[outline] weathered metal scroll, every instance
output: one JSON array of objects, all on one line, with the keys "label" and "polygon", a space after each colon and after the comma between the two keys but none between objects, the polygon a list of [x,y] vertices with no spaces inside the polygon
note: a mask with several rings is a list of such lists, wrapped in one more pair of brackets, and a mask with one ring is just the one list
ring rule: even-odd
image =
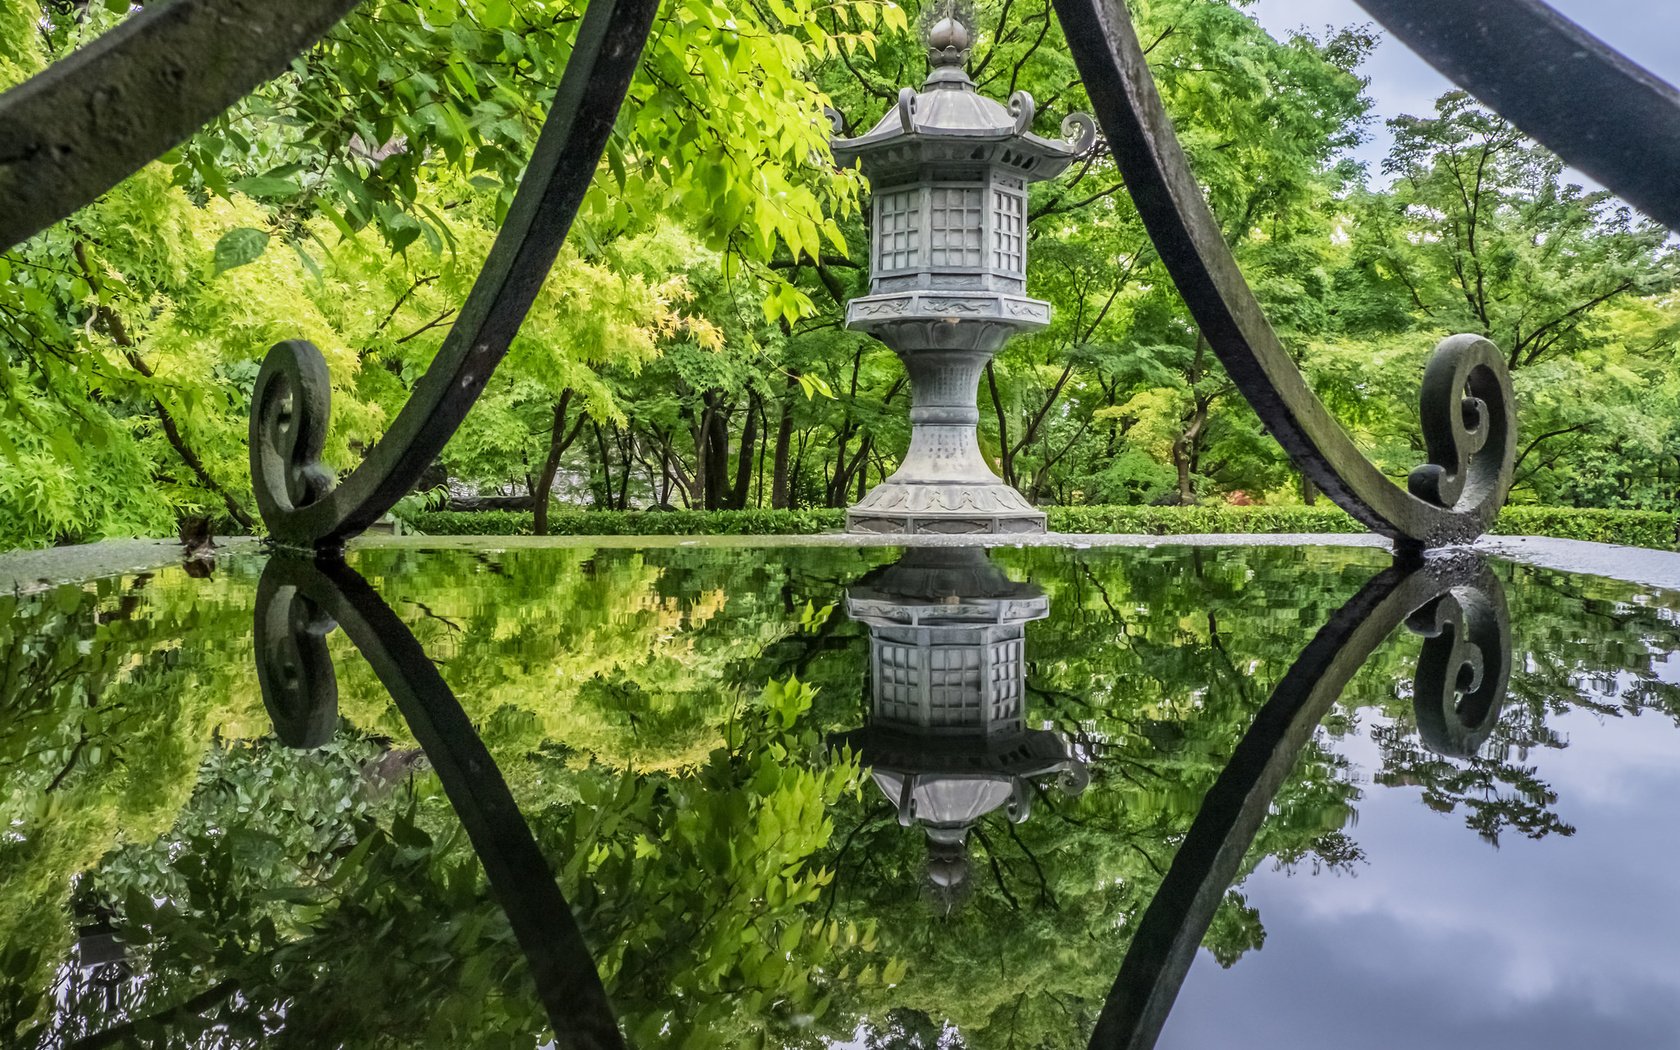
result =
[{"label": "weathered metal scroll", "polygon": [[1311,735],[1368,657],[1402,622],[1425,639],[1415,679],[1413,704],[1424,745],[1454,757],[1472,756],[1497,723],[1510,673],[1509,619],[1501,584],[1476,556],[1461,554],[1383,571],[1337,611],[1305,647],[1256,716],[1204,800],[1161,885],[1141,917],[1089,1044],[1092,1050],[1146,1050],[1154,1046],[1200,944],[1275,798]]},{"label": "weathered metal scroll", "polygon": [[385,513],[414,486],[458,428],[506,352],[556,258],[601,157],[651,28],[659,0],[592,0],[584,16],[573,51],[522,182],[483,269],[443,345],[389,429],[358,467],[337,485],[319,460],[329,417],[330,377],[321,352],[307,341],[285,341],[270,349],[254,388],[250,432],[251,473],[258,507],[273,540],[284,546],[336,551]]},{"label": "weathered metal scroll", "polygon": [[1503,505],[1510,486],[1517,440],[1511,386],[1502,355],[1490,341],[1473,335],[1455,335],[1439,343],[1427,368],[1421,394],[1422,423],[1429,462],[1413,471],[1406,489],[1393,483],[1361,453],[1309,386],[1265,318],[1195,180],[1160,97],[1122,0],[1056,0],[1056,10],[1098,119],[1143,222],[1197,324],[1240,391],[1302,472],[1356,519],[1410,549],[1468,542],[1485,531]]},{"label": "weathered metal scroll", "polygon": [[256,615],[257,661],[264,699],[282,742],[299,747],[319,746],[330,738],[337,721],[336,680],[324,636],[341,626],[391,695],[438,776],[486,872],[492,891],[506,913],[560,1045],[571,1050],[620,1050],[624,1044],[594,962],[568,904],[494,760],[453,693],[412,633],[365,579],[338,559],[313,560],[280,552],[269,559],[259,582]]}]

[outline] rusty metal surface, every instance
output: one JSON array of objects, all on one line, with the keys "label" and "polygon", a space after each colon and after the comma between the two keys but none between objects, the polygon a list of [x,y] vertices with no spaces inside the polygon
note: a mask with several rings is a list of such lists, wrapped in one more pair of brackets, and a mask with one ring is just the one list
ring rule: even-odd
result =
[{"label": "rusty metal surface", "polygon": [[165,0],[151,4],[85,47],[0,96],[0,250],[11,247],[75,212],[183,140],[265,81],[274,77],[356,6],[357,0]]}]

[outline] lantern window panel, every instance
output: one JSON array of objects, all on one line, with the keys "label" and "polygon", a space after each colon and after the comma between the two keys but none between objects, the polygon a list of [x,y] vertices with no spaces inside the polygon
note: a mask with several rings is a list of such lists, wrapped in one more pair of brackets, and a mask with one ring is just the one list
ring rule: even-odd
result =
[{"label": "lantern window panel", "polygon": [[982,187],[937,186],[932,189],[929,228],[930,265],[935,268],[980,269],[984,264],[983,237],[984,217],[983,210],[984,192]]},{"label": "lantern window panel", "polygon": [[889,643],[881,645],[878,651],[877,681],[880,714],[887,719],[904,722],[919,722],[922,703],[922,683],[925,677],[924,662],[924,651],[916,646]]},{"label": "lantern window panel", "polygon": [[1022,710],[1022,683],[1024,676],[1024,643],[1018,639],[1010,639],[993,648],[990,653],[990,676],[989,689],[991,701],[989,716],[992,721],[1001,721],[1020,717]]},{"label": "lantern window panel", "polygon": [[992,256],[992,269],[1014,274],[1024,274],[1024,196],[1000,189],[993,189]]},{"label": "lantern window panel", "polygon": [[980,648],[964,646],[935,646],[930,651],[928,665],[929,675],[930,723],[934,725],[963,726],[978,726],[985,714],[982,708],[984,672]]},{"label": "lantern window panel", "polygon": [[877,202],[876,271],[883,272],[912,269],[920,265],[920,192],[913,188],[878,195]]}]

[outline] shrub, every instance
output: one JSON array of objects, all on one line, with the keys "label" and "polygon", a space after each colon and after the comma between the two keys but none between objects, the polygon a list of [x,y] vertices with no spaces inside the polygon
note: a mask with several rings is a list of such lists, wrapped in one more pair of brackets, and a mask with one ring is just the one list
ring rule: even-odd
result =
[{"label": "shrub", "polygon": [[[1048,528],[1061,533],[1177,535],[1204,533],[1359,533],[1364,528],[1336,506],[1182,507],[1092,506],[1048,507]],[[791,535],[837,531],[845,527],[843,510],[825,509],[656,512],[567,510],[550,513],[550,534],[560,536],[599,535]],[[1676,547],[1676,517],[1664,512],[1507,506],[1490,532],[1498,534],[1543,536],[1664,549]],[[527,511],[416,511],[406,516],[408,526],[421,533],[435,535],[530,535],[533,515]]]},{"label": "shrub", "polygon": [[[811,534],[843,529],[845,511],[832,509],[771,510],[753,509],[734,511],[604,511],[570,510],[549,513],[550,535],[764,535]],[[528,511],[422,511],[409,514],[406,524],[419,533],[438,535],[530,535],[534,516]]]},{"label": "shrub", "polygon": [[1168,535],[1202,533],[1351,533],[1366,530],[1336,506],[1326,505],[1311,507],[1290,506],[1280,507],[1257,506],[1185,507],[1090,506],[1051,507],[1047,509],[1049,529],[1056,532],[1073,533]]},{"label": "shrub", "polygon": [[1676,516],[1667,512],[1525,506],[1509,506],[1503,510],[1491,531],[1496,534],[1544,536],[1669,550],[1676,548],[1677,538]]}]

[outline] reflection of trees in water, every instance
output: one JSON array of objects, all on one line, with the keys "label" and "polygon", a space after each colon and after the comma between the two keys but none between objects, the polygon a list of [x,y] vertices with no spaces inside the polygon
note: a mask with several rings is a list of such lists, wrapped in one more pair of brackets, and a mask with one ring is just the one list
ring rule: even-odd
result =
[{"label": "reflection of trees in water", "polygon": [[1562,747],[1564,742],[1544,726],[1520,725],[1521,715],[1503,717],[1487,747],[1492,753],[1468,759],[1444,758],[1417,745],[1415,728],[1400,722],[1372,727],[1371,735],[1382,751],[1382,767],[1371,775],[1374,783],[1387,787],[1419,786],[1423,804],[1438,812],[1451,813],[1463,809],[1466,826],[1495,846],[1506,829],[1537,840],[1550,834],[1573,835],[1575,828],[1552,810],[1559,797],[1538,775],[1536,767],[1512,759],[1534,747]]},{"label": "reflection of trees in water", "polygon": [[[1041,584],[1051,597],[1049,619],[1027,630],[1029,721],[1051,720],[1091,762],[1091,790],[1073,800],[1039,790],[1032,819],[1018,825],[996,816],[974,826],[975,893],[960,912],[936,917],[900,891],[915,870],[915,841],[890,824],[869,829],[858,867],[837,876],[835,894],[856,913],[878,916],[888,948],[911,959],[912,980],[889,1001],[956,1022],[975,1044],[1074,1045],[1094,1023],[1110,978],[1092,960],[1118,961],[1208,789],[1278,675],[1305,640],[1300,620],[1322,619],[1371,573],[1350,558],[1351,585],[1283,618],[1254,605],[1263,585],[1239,559],[1083,552],[997,552],[998,561]],[[1243,867],[1244,873],[1266,856],[1342,866],[1356,857],[1339,831],[1356,796],[1341,758],[1316,745],[1308,747]],[[1216,910],[1206,942],[1226,966],[1264,941],[1261,919],[1234,889]]]},{"label": "reflection of trees in water", "polygon": [[[974,892],[959,911],[937,918],[917,894],[926,850],[870,798],[839,797],[826,830],[783,841],[789,863],[833,874],[831,888],[758,912],[773,874],[736,860],[708,881],[692,873],[727,856],[739,810],[762,767],[805,769],[810,751],[761,752],[788,733],[766,729],[721,767],[708,764],[747,694],[792,672],[819,690],[793,739],[858,724],[865,633],[835,610],[842,588],[891,552],[783,551],[775,562],[718,551],[515,552],[441,557],[382,552],[366,566],[458,694],[551,858],[567,857],[599,818],[601,857],[562,874],[587,930],[639,947],[602,962],[626,1022],[657,1025],[672,973],[755,972],[754,954],[694,936],[754,914],[772,956],[788,928],[802,929],[792,962],[758,974],[761,988],[796,981],[794,994],[749,1002],[719,978],[704,988],[747,1030],[763,1024],[792,1045],[849,1033],[867,1016],[883,1048],[935,1037],[954,1021],[970,1043],[1073,1041],[1096,1021],[1112,963],[1120,958],[1214,779],[1306,638],[1381,565],[1375,551],[1034,551],[995,553],[1013,579],[1034,578],[1052,598],[1049,618],[1028,630],[1026,686],[1033,726],[1058,730],[1091,762],[1092,787],[1078,798],[1035,791],[1032,820],[980,819],[970,842]],[[8,768],[13,807],[31,811],[62,795],[77,820],[52,826],[55,853],[0,849],[7,914],[64,934],[38,938],[48,972],[0,980],[0,992],[22,1003],[46,988],[79,919],[44,907],[78,869],[134,937],[144,994],[132,1007],[169,1013],[176,1038],[202,1022],[259,1024],[266,1002],[310,1001],[318,1010],[290,1016],[296,1038],[329,1031],[344,1011],[366,1018],[346,1039],[366,1046],[431,1029],[536,1032],[544,1025],[509,935],[435,782],[424,770],[381,797],[357,795],[364,764],[411,743],[394,711],[337,641],[345,719],[337,750],[301,755],[211,732],[235,708],[253,714],[246,587],[171,579],[152,583],[139,606],[95,629],[91,609],[120,607],[121,590],[67,603],[57,635],[39,620],[6,618],[68,667],[90,638],[113,675],[92,706],[69,686],[33,694],[26,731],[0,736],[0,756],[19,760],[32,733],[63,743]],[[1409,703],[1418,640],[1398,634],[1382,645],[1302,752],[1203,940],[1225,965],[1264,942],[1263,923],[1241,897],[1240,879],[1260,863],[1339,871],[1362,861],[1350,816],[1362,796],[1335,739],[1372,721],[1384,759],[1373,780],[1415,783],[1427,803],[1464,813],[1476,829],[1561,832],[1569,806],[1535,775],[1535,749],[1561,747],[1555,720],[1567,713],[1676,715],[1680,700],[1654,669],[1675,629],[1671,613],[1635,602],[1636,589],[1528,570],[1500,570],[1509,580],[1516,661],[1499,727],[1476,760],[1441,761],[1418,748]],[[848,948],[854,971],[808,969],[811,931],[861,929],[874,919],[874,940]],[[175,913],[147,913],[130,890],[166,885]],[[405,999],[369,1005],[367,988],[413,988],[425,1011]],[[230,977],[241,983],[216,1009],[185,1010]],[[104,759],[67,761],[86,725]],[[811,1028],[794,1028],[797,1005],[828,1004]],[[887,957],[909,974],[894,988],[879,980]],[[692,835],[679,850],[647,852],[672,834]],[[740,891],[721,906],[716,887],[733,878]],[[139,839],[120,849],[119,823]]]}]

